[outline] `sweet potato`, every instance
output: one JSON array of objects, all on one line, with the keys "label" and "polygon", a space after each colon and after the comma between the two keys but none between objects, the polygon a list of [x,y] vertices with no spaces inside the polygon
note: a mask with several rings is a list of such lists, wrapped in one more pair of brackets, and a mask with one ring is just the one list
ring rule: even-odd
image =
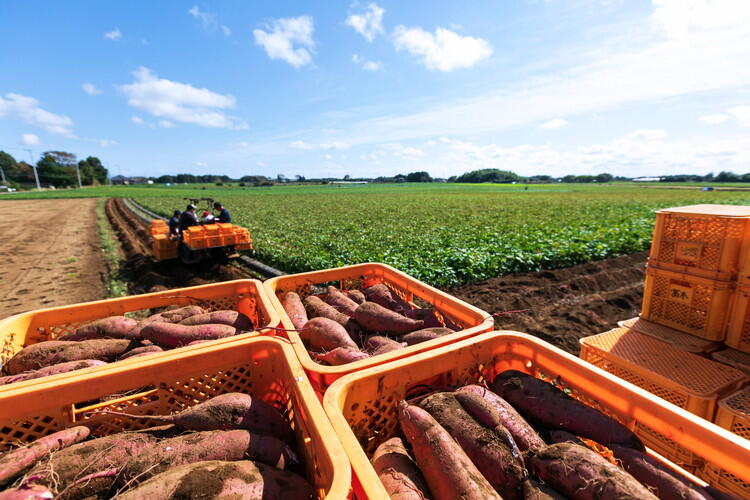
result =
[{"label": "sweet potato", "polygon": [[401,340],[409,345],[412,345],[430,340],[454,333],[454,331],[443,327],[430,327],[428,328],[424,328],[407,334],[400,337]]},{"label": "sweet potato", "polygon": [[371,357],[370,355],[356,348],[348,347],[338,347],[325,353],[310,353],[312,358],[317,361],[322,361],[334,366],[342,365]]},{"label": "sweet potato", "polygon": [[480,396],[490,404],[494,411],[481,410],[477,407],[472,408],[470,412],[474,418],[484,425],[494,429],[497,425],[501,425],[509,431],[520,450],[524,452],[528,450],[541,449],[547,445],[531,426],[511,405],[496,394],[482,386],[474,385],[468,385],[458,389],[456,393],[472,392]]},{"label": "sweet potato", "polygon": [[523,494],[524,500],[566,500],[566,497],[565,497],[553,489],[548,485],[544,484],[532,479],[527,479],[524,483]]},{"label": "sweet potato", "polygon": [[323,297],[323,300],[340,312],[348,316],[352,316],[359,304],[350,298],[335,287],[333,286],[327,286],[327,295]]},{"label": "sweet potato", "polygon": [[579,437],[567,431],[559,429],[551,429],[546,433],[548,437],[547,442],[550,444],[562,443],[567,442],[575,444],[582,446],[587,446]]},{"label": "sweet potato", "polygon": [[[441,322],[437,315],[435,310],[430,308],[425,309],[416,309],[406,310],[401,314],[411,319],[423,321],[424,327],[422,328],[443,328],[445,327]],[[452,333],[455,330],[451,330]]]},{"label": "sweet potato", "polygon": [[428,412],[417,406],[401,401],[398,407],[398,414],[400,426],[411,446],[417,463],[435,500],[454,500],[459,498],[463,500],[501,500],[501,498],[478,470],[471,460],[451,436]]},{"label": "sweet potato", "polygon": [[6,484],[18,474],[32,467],[50,453],[68,447],[85,439],[90,434],[90,430],[83,426],[75,426],[40,438],[26,446],[14,449],[0,457],[0,485]]},{"label": "sweet potato", "polygon": [[22,485],[16,488],[7,489],[0,492],[0,500],[43,500],[55,498],[53,492],[45,486],[39,485]]},{"label": "sweet potato", "polygon": [[112,316],[94,321],[78,328],[75,332],[64,335],[57,339],[61,341],[76,341],[101,338],[118,338],[138,340],[139,336],[133,330],[138,323],[136,320],[123,316]]},{"label": "sweet potato", "polygon": [[351,289],[349,290],[343,290],[343,293],[349,297],[352,300],[358,304],[365,303],[366,299],[365,295],[359,290],[355,289]]},{"label": "sweet potato", "polygon": [[314,498],[314,489],[305,479],[293,473],[272,468],[260,463],[254,463],[250,461],[202,461],[197,463],[178,466],[165,471],[155,476],[136,487],[121,494],[116,498],[123,500],[157,499],[174,500],[190,498],[201,499],[214,498],[218,499],[277,500],[295,499],[306,500]]},{"label": "sweet potato", "polygon": [[629,474],[588,448],[570,443],[557,443],[527,455],[527,463],[537,477],[550,485],[557,491],[569,497],[584,500],[653,500],[658,498]]},{"label": "sweet potato", "polygon": [[502,417],[496,408],[478,394],[468,391],[456,391],[453,395],[466,412],[480,424],[492,430],[500,440],[509,450],[521,468],[525,468],[523,456],[512,435],[505,427],[502,422]]},{"label": "sweet potato", "polygon": [[156,345],[145,345],[147,346],[138,347],[127,352],[120,356],[117,360],[122,360],[134,357],[150,354],[157,352],[163,352],[162,348]]},{"label": "sweet potato", "polygon": [[338,347],[345,347],[358,348],[345,328],[340,324],[328,318],[322,317],[316,317],[308,321],[299,333],[300,337],[307,346],[314,351],[326,351],[335,349]]},{"label": "sweet potato", "polygon": [[386,332],[396,334],[403,334],[415,331],[421,329],[424,323],[422,321],[409,319],[374,302],[365,302],[357,307],[352,317],[357,323],[367,330],[375,332]]},{"label": "sweet potato", "polygon": [[321,298],[311,295],[304,299],[303,303],[310,319],[321,317],[332,320],[344,326],[350,321],[350,317],[340,312],[325,302]]},{"label": "sweet potato", "polygon": [[402,343],[398,341],[392,339],[385,336],[377,335],[371,335],[367,336],[364,342],[364,347],[369,351],[373,351],[383,346],[392,345],[401,345]]},{"label": "sweet potato", "polygon": [[464,410],[452,393],[443,392],[431,395],[420,402],[419,406],[428,412],[456,441],[493,488],[505,498],[517,498],[522,495],[523,482],[525,478],[525,471],[512,451],[504,441],[492,430],[482,425],[473,419],[471,415]]},{"label": "sweet potato", "polygon": [[173,415],[166,416],[150,415],[137,415],[108,411],[103,413],[137,419],[173,424],[180,429],[199,431],[237,429],[249,430],[260,434],[272,436],[289,443],[293,440],[293,432],[288,422],[277,409],[256,397],[241,393],[225,393],[207,400]]},{"label": "sweet potato", "polygon": [[374,469],[382,483],[391,500],[426,500],[430,497],[429,489],[421,472],[404,447],[402,440],[397,436],[382,443],[376,450],[371,461]]},{"label": "sweet potato", "polygon": [[410,309],[410,306],[396,294],[386,285],[381,283],[363,289],[362,291],[367,299],[368,300],[392,311],[400,313]]},{"label": "sweet potato", "polygon": [[162,347],[174,348],[182,346],[197,340],[212,340],[229,337],[237,334],[237,328],[227,325],[212,324],[202,325],[185,325],[160,322],[156,322],[147,325],[143,328],[141,333],[143,337]]},{"label": "sweet potato", "polygon": [[206,312],[202,307],[195,305],[189,305],[180,308],[163,311],[157,315],[159,316],[168,322],[177,323],[189,317],[202,314]]},{"label": "sweet potato", "polygon": [[182,325],[198,325],[221,324],[234,327],[239,331],[251,331],[254,327],[252,321],[244,314],[230,310],[220,310],[191,316],[179,322]]},{"label": "sweet potato", "polygon": [[172,467],[209,460],[226,460],[231,461],[247,459],[256,460],[281,469],[298,463],[298,459],[290,447],[274,437],[252,434],[245,430],[232,430],[228,431],[211,431],[197,432],[159,441],[156,445],[134,456],[123,465],[115,482],[118,487],[135,482],[143,481]]},{"label": "sweet potato", "polygon": [[31,380],[81,369],[105,365],[108,363],[97,360],[81,360],[79,361],[72,361],[58,364],[36,370],[20,373],[16,375],[11,375],[4,377],[0,377],[0,385],[4,385],[27,380]]},{"label": "sweet potato", "polygon": [[281,300],[283,308],[289,317],[296,330],[301,330],[308,319],[307,313],[300,297],[296,292],[291,291],[284,294],[282,300]]},{"label": "sweet potato", "polygon": [[649,456],[636,450],[618,445],[612,445],[611,449],[623,468],[642,484],[648,487],[660,500],[711,500],[710,496],[701,491],[699,486],[690,484],[674,475],[668,468]]},{"label": "sweet potato", "polygon": [[13,375],[71,361],[96,360],[110,362],[114,361],[125,352],[140,345],[132,341],[125,339],[94,339],[81,341],[52,341],[42,342],[25,347],[9,360],[4,367],[7,374]]},{"label": "sweet potato", "polygon": [[406,343],[398,343],[392,344],[382,345],[376,349],[372,352],[372,356],[376,356],[387,353],[403,349],[407,347]]}]

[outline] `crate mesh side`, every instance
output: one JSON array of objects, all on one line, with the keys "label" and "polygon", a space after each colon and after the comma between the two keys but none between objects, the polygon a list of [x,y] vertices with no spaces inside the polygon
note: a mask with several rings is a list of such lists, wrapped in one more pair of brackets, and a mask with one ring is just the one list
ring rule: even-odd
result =
[{"label": "crate mesh side", "polygon": [[750,484],[710,463],[707,463],[699,475],[706,481],[713,486],[728,493],[735,495],[740,498],[750,498]]},{"label": "crate mesh side", "polygon": [[[671,278],[657,274],[654,278],[654,289],[651,299],[651,310],[653,316],[682,326],[693,331],[703,331],[706,327],[708,316],[711,311],[711,303],[715,292],[714,288],[690,281],[693,294],[690,305],[669,299],[668,292]],[[726,311],[717,311],[713,314],[719,314],[723,317]]]},{"label": "crate mesh side", "polygon": [[[662,234],[657,236],[660,242],[658,260],[709,271],[720,271],[721,257],[727,240],[741,240],[746,224],[745,219],[710,217],[687,216],[681,215],[667,214]],[[695,259],[681,259],[676,250],[679,243],[687,243],[698,246],[698,253]]]}]

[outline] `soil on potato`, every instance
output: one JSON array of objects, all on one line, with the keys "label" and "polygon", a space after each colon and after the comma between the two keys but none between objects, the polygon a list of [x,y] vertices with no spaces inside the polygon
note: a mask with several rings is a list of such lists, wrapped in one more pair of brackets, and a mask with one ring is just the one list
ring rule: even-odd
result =
[{"label": "soil on potato", "polygon": [[0,318],[36,309],[99,300],[106,297],[106,268],[102,254],[95,210],[97,199],[56,199],[52,200],[0,200],[0,236]]},{"label": "soil on potato", "polygon": [[644,274],[648,251],[600,261],[586,263],[567,268],[504,276],[446,290],[455,296],[492,314],[513,311],[525,311],[498,315],[495,319],[495,329],[500,330],[513,330],[532,334],[573,354],[578,355],[580,338],[603,332],[615,327],[617,321],[634,317],[640,312],[643,289]]}]

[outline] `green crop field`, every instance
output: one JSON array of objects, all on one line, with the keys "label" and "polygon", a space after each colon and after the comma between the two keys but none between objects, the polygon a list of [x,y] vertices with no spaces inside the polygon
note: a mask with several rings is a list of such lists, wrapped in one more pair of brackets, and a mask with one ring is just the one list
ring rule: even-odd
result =
[{"label": "green crop field", "polygon": [[264,188],[173,186],[168,188],[161,186],[104,187],[46,193],[32,196],[128,196],[156,212],[167,215],[175,208],[184,208],[186,196],[219,198],[230,210],[235,222],[250,228],[259,260],[289,272],[298,272],[369,261],[388,263],[431,284],[445,286],[489,278],[499,274],[559,267],[647,249],[650,243],[655,210],[666,207],[702,203],[750,204],[750,191],[703,192],[697,189],[666,189],[657,187],[615,183],[607,185],[460,185],[455,184],[339,186],[292,186]]}]

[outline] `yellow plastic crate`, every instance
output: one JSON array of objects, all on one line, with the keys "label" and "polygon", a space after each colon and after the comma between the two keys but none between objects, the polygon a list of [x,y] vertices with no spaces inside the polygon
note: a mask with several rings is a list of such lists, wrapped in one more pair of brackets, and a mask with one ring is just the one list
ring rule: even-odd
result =
[{"label": "yellow plastic crate", "polygon": [[657,212],[652,245],[648,264],[668,270],[719,280],[735,280],[742,263],[747,241],[750,237],[750,206],[718,205],[692,205],[661,210]]},{"label": "yellow plastic crate", "polygon": [[688,334],[682,332],[638,317],[632,319],[617,322],[620,327],[628,328],[670,344],[675,347],[685,351],[697,354],[703,354],[712,352],[723,347],[721,343],[708,340]]},{"label": "yellow plastic crate", "polygon": [[[279,409],[292,425],[296,438],[296,447],[304,461],[304,475],[315,487],[321,500],[346,499],[350,489],[351,475],[349,462],[322,408],[289,346],[275,339],[260,337],[242,341],[211,346],[199,345],[188,347],[148,361],[136,360],[128,364],[107,366],[100,370],[54,381],[50,379],[33,387],[18,387],[0,394],[0,440],[5,445],[14,442],[28,442],[71,426],[84,425],[91,429],[91,435],[96,437],[159,425],[135,419],[124,419],[100,413],[107,410],[147,415],[175,413],[218,395],[230,392],[240,392],[250,394]],[[112,395],[124,395],[113,399],[102,400]]]},{"label": "yellow plastic crate", "polygon": [[[146,317],[152,309],[173,305],[182,306],[197,304],[209,310],[237,310],[247,315],[260,330],[210,342],[212,343],[230,342],[262,334],[275,333],[270,328],[277,328],[281,321],[261,282],[257,280],[234,280],[220,283],[175,289],[159,292],[37,310],[23,313],[0,320],[0,366],[24,347],[43,341],[54,340],[62,335],[73,332],[79,327],[94,320],[110,316],[135,313],[138,317]],[[64,378],[67,373],[46,378],[27,381],[0,387],[0,392],[16,385],[32,385],[42,380]],[[146,359],[151,359],[171,352],[150,354]],[[104,366],[73,372],[80,373],[108,367]],[[117,363],[127,363],[129,359]]]},{"label": "yellow plastic crate", "polygon": [[325,393],[324,408],[352,464],[354,491],[357,499],[380,499],[388,497],[369,460],[376,448],[384,441],[399,434],[397,403],[418,386],[442,387],[489,382],[504,370],[515,369],[557,383],[570,391],[571,395],[615,418],[640,434],[644,428],[656,429],[680,446],[720,464],[723,471],[750,480],[750,443],[736,438],[727,431],[556,348],[532,336],[515,332],[503,331],[488,333],[345,376],[333,383]]},{"label": "yellow plastic crate", "polygon": [[730,304],[735,283],[708,279],[649,267],[646,273],[641,317],[656,323],[668,326],[689,334],[713,341],[724,341]]},{"label": "yellow plastic crate", "polygon": [[725,343],[729,346],[735,349],[743,352],[750,353],[750,286],[740,285],[736,290],[733,297],[730,317],[728,323]]}]

